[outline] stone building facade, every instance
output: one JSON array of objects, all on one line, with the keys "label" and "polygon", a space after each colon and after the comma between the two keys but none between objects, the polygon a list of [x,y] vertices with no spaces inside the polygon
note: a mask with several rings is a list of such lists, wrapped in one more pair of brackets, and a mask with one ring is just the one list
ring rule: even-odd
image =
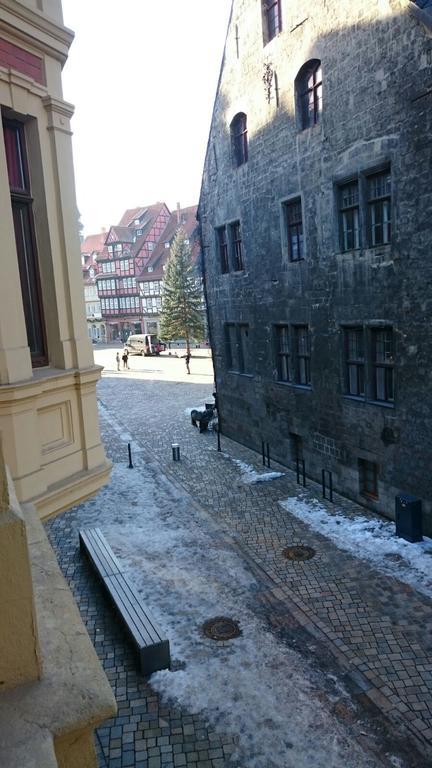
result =
[{"label": "stone building facade", "polygon": [[301,3],[234,0],[208,143],[199,208],[209,318],[223,432],[260,451],[262,439],[269,442],[272,455],[286,466],[304,459],[307,475],[320,481],[322,469],[331,471],[335,490],[387,516],[394,517],[396,493],[409,492],[422,499],[428,529],[432,529],[430,467],[432,463],[431,358],[432,269],[429,254],[432,242],[431,195],[432,117],[432,40],[429,2],[404,0],[307,0]]}]

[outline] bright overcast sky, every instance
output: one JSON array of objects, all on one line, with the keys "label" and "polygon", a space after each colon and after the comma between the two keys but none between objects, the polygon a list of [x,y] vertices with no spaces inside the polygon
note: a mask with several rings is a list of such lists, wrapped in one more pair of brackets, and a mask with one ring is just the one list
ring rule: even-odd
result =
[{"label": "bright overcast sky", "polygon": [[178,200],[184,206],[197,204],[203,163],[227,27],[231,0],[122,0],[119,4],[102,0],[63,0],[64,23],[76,33],[63,74],[64,98],[75,105],[75,114],[72,121],[77,199],[85,234],[95,233],[116,223],[127,208],[163,201],[173,210]]}]

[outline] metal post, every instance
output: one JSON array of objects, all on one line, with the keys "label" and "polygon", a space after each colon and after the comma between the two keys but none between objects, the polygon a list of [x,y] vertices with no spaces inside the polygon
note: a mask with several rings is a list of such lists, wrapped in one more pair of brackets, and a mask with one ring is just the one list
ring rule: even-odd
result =
[{"label": "metal post", "polygon": [[128,468],[130,469],[134,468],[133,465],[132,460],[131,445],[132,444],[128,443],[128,449],[129,463]]},{"label": "metal post", "polygon": [[296,460],[296,474],[297,484],[300,484],[300,471],[299,458],[297,455]]},{"label": "metal post", "polygon": [[322,496],[325,500],[326,496],[325,475],[325,469],[322,469]]},{"label": "metal post", "polygon": [[221,446],[220,431],[218,426],[217,433],[217,448],[218,452],[221,452]]},{"label": "metal post", "polygon": [[305,461],[303,458],[302,462],[302,466],[303,482],[303,487],[306,487],[306,480],[305,465]]},{"label": "metal post", "polygon": [[173,442],[172,447],[172,457],[173,461],[180,461],[180,448],[179,444]]},{"label": "metal post", "polygon": [[264,467],[265,465],[265,443],[263,439],[262,441],[262,461]]},{"label": "metal post", "polygon": [[267,444],[267,467],[270,468],[270,447],[268,441]]},{"label": "metal post", "polygon": [[333,502],[333,491],[332,476],[332,472],[329,471],[329,494],[330,502],[334,503]]}]

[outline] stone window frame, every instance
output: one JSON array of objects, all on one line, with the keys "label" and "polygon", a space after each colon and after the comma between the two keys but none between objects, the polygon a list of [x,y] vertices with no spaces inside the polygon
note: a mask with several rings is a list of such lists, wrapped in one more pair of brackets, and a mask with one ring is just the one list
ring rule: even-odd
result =
[{"label": "stone window frame", "polygon": [[[372,166],[358,170],[335,180],[335,206],[338,223],[338,241],[336,247],[338,253],[358,253],[366,250],[380,248],[391,248],[393,236],[393,205],[394,201],[392,191],[392,165],[389,159],[383,159],[382,161]],[[341,200],[342,190],[349,185],[358,183],[358,200],[355,205],[358,210],[358,245],[352,248],[344,248],[343,227],[342,214],[351,206],[341,206]],[[387,221],[389,236],[382,242],[375,242],[371,220],[371,211],[378,206],[386,206],[389,214]],[[390,177],[390,189],[379,195],[371,197],[369,193],[370,185],[372,179],[385,175]]]},{"label": "stone window frame", "polygon": [[[342,332],[342,369],[343,395],[344,399],[390,408],[395,408],[396,402],[395,385],[396,381],[395,370],[395,346],[397,338],[395,324],[386,320],[381,321],[341,323],[340,328]],[[364,372],[364,393],[357,395],[349,392],[347,368],[349,361],[347,356],[346,333],[354,330],[363,330]],[[391,334],[389,342],[387,338],[387,344],[391,344],[391,352],[390,356],[385,352],[384,356],[377,356],[377,336],[384,333]],[[384,396],[380,397],[381,392]]]},{"label": "stone window frame", "polygon": [[[283,254],[289,263],[296,263],[304,260],[306,255],[306,244],[304,220],[303,209],[303,200],[301,194],[296,194],[281,200],[281,216],[282,238],[282,244]],[[299,222],[301,225],[301,246],[298,256],[294,257],[294,252],[292,247],[291,234],[291,229],[298,226]],[[295,209],[299,204],[301,217],[297,222],[289,222],[290,212]]]},{"label": "stone window frame", "polygon": [[245,376],[252,377],[251,368],[250,341],[249,335],[250,333],[250,324],[244,321],[230,322],[224,322],[224,335],[225,357],[228,372]]},{"label": "stone window frame", "polygon": [[263,45],[266,45],[281,33],[283,28],[282,21],[282,4],[281,0],[261,0],[262,23],[263,35]]},{"label": "stone window frame", "polygon": [[280,383],[292,383],[291,339],[290,328],[288,323],[278,323],[273,326],[274,330],[274,342],[276,362],[277,380]]},{"label": "stone window frame", "polygon": [[[303,131],[312,128],[321,123],[322,119],[323,108],[322,87],[323,89],[322,62],[320,59],[310,59],[303,64],[296,75],[294,83],[295,89],[295,101],[298,130]],[[307,109],[304,107],[307,103]],[[312,103],[312,109],[309,107]]]},{"label": "stone window frame", "polygon": [[248,159],[248,138],[247,115],[243,112],[238,112],[231,121],[230,126],[231,145],[232,151],[233,164],[236,169],[247,163]]}]

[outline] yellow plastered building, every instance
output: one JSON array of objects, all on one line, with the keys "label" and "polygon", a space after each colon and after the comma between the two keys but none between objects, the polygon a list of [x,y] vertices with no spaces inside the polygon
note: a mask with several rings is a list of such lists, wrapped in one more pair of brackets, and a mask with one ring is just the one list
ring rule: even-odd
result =
[{"label": "yellow plastered building", "polygon": [[110,466],[101,443],[96,404],[96,385],[99,375],[87,334],[79,255],[78,216],[75,194],[70,122],[74,108],[63,100],[61,74],[74,35],[64,27],[60,0],[0,0],[0,268],[0,757],[2,768],[97,766],[93,740],[94,728],[115,712],[115,700],[40,522],[96,492],[109,477]]}]

